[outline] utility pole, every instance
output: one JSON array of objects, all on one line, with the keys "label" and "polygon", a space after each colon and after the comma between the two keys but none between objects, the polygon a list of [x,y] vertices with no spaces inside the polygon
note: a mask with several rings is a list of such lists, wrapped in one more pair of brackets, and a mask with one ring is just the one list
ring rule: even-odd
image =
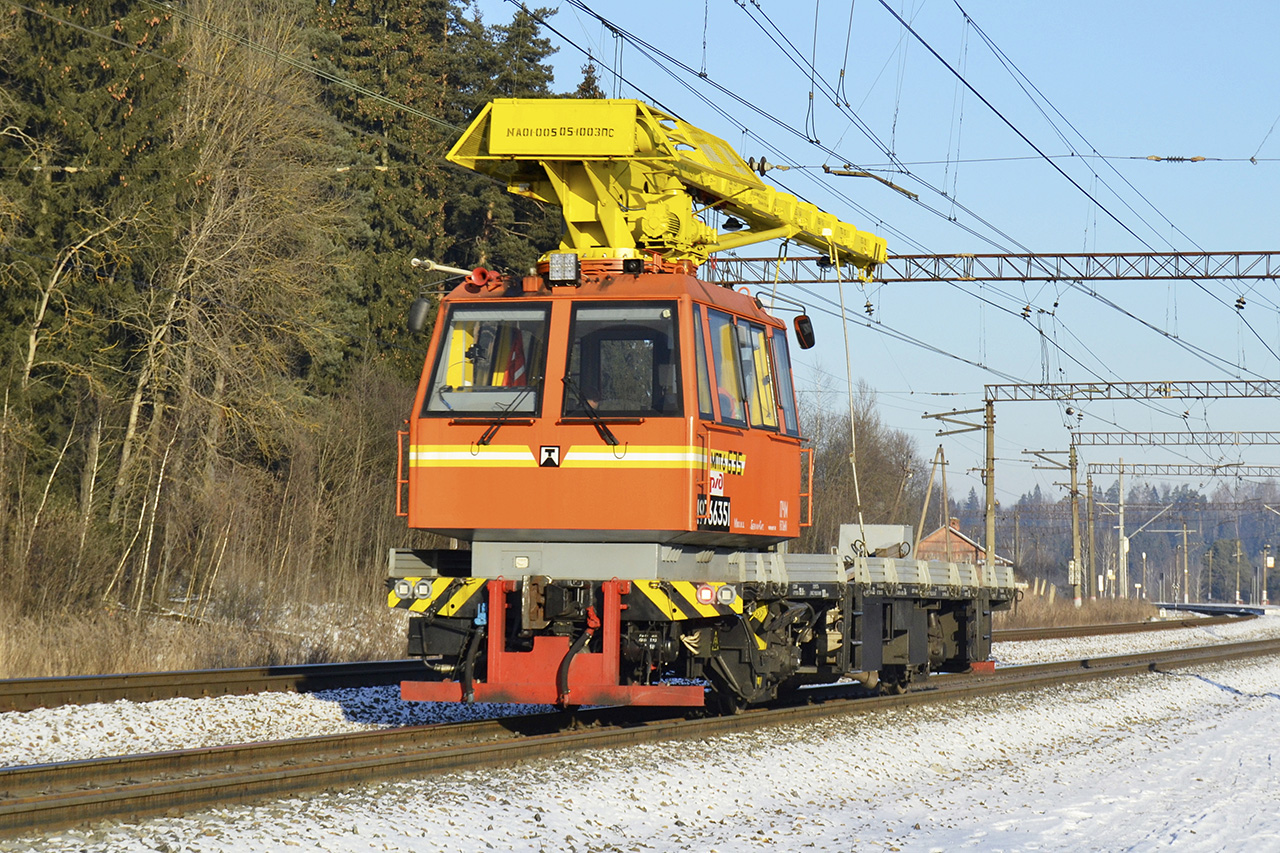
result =
[{"label": "utility pole", "polygon": [[1182,525],[1183,567],[1183,604],[1189,603],[1189,554],[1187,546],[1187,526],[1184,518]]},{"label": "utility pole", "polygon": [[1051,458],[1052,455],[1059,455],[1064,451],[1023,451],[1023,453],[1033,455],[1050,464],[1047,465],[1034,465],[1033,469],[1070,470],[1070,484],[1054,483],[1060,486],[1065,485],[1069,487],[1072,513],[1072,557],[1068,567],[1068,581],[1072,585],[1074,606],[1078,608],[1082,606],[1082,577],[1084,570],[1082,560],[1079,521],[1079,499],[1077,451],[1073,443],[1067,451],[1069,462],[1065,465],[1057,459]]},{"label": "utility pole", "polygon": [[1015,506],[1014,511],[1014,526],[1012,550],[1012,555],[1015,565],[1023,565],[1023,552],[1021,543],[1020,528],[1020,510]]},{"label": "utility pole", "polygon": [[1262,606],[1265,607],[1271,603],[1267,598],[1267,570],[1274,566],[1271,561],[1275,559],[1271,555],[1271,542],[1262,547],[1263,554],[1262,559]]},{"label": "utility pole", "polygon": [[1119,590],[1123,590],[1127,598],[1128,570],[1128,543],[1125,533],[1125,519],[1124,512],[1125,504],[1124,481],[1124,462],[1122,457],[1119,462],[1118,532],[1117,555],[1117,586]]},{"label": "utility pole", "polygon": [[[939,437],[982,430],[986,432],[986,455],[983,477],[986,495],[985,506],[985,566],[979,568],[981,581],[982,571],[993,572],[995,563],[995,489],[994,478],[995,456],[995,424],[994,401],[989,399],[984,402],[984,408],[935,414],[926,414],[922,417],[938,420],[943,423],[958,425],[958,429],[936,432]],[[973,415],[980,411],[984,413],[983,425],[960,419],[963,416]]]},{"label": "utility pole", "polygon": [[[1269,602],[1266,590],[1265,568],[1274,568],[1273,558],[1269,554],[1269,543],[1266,547],[1268,552],[1264,564],[1263,601],[1265,607]],[[1280,511],[1273,507],[1264,504],[1264,508],[1280,516]]]},{"label": "utility pole", "polygon": [[1073,586],[1074,606],[1079,609],[1082,605],[1083,586],[1081,576],[1083,572],[1079,523],[1079,499],[1077,453],[1076,447],[1072,444],[1069,455],[1070,477],[1070,488],[1072,515],[1072,535],[1073,557],[1071,567],[1071,582]]},{"label": "utility pole", "polygon": [[1095,556],[1096,552],[1095,543],[1094,500],[1094,493],[1092,475],[1087,473],[1086,484],[1088,495],[1087,509],[1088,521],[1088,541],[1089,569],[1087,581],[1091,588],[1091,600],[1096,600],[1099,585],[1096,574]]},{"label": "utility pole", "polygon": [[1208,601],[1212,602],[1212,577],[1213,555],[1213,548],[1211,543],[1208,553],[1207,551],[1208,568],[1207,566],[1208,581],[1207,585],[1208,589]]},{"label": "utility pole", "polygon": [[[995,555],[995,531],[996,521],[995,512],[996,506],[994,474],[995,460],[995,424],[994,401],[989,399],[985,401],[984,421],[986,430],[986,462],[985,471],[986,503],[985,534],[986,538],[985,567],[989,577],[994,577]],[[983,579],[980,573],[979,580]]]},{"label": "utility pole", "polygon": [[[931,468],[925,498],[921,512],[920,521],[915,533],[912,552],[913,556],[918,549],[927,520],[927,516],[935,478],[940,462],[943,458],[943,448],[939,444]],[[943,527],[949,529],[949,504],[944,480],[942,501],[944,518]],[[951,536],[948,535],[945,540],[949,546]],[[951,556],[947,553],[948,561]]]},{"label": "utility pole", "polygon": [[1241,541],[1237,537],[1234,556],[1236,565],[1235,604],[1242,604],[1240,593],[1240,571]]}]

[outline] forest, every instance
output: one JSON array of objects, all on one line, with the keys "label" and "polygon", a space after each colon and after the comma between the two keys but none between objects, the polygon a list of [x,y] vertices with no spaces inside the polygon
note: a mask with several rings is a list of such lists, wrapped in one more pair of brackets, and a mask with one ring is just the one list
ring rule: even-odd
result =
[{"label": "forest", "polygon": [[[385,555],[390,547],[434,544],[395,518],[396,433],[413,395],[427,340],[404,329],[408,304],[439,281],[409,266],[414,255],[466,268],[523,269],[559,240],[560,212],[511,195],[493,180],[449,165],[442,156],[475,110],[494,97],[602,96],[590,61],[571,90],[557,92],[549,60],[555,50],[534,20],[551,10],[515,11],[509,20],[485,21],[469,3],[446,0],[229,0],[34,2],[0,11],[0,623],[0,676],[224,665],[398,655],[401,631],[381,606]],[[872,391],[862,388],[854,404],[863,520],[917,524],[929,467],[908,435],[881,426]],[[848,411],[817,393],[804,418],[819,470],[814,525],[796,547],[826,549],[855,514]],[[1002,512],[1001,541],[1015,541],[1025,570],[1060,581],[1065,569],[1061,517],[1037,494],[1019,521]],[[1218,566],[1255,553],[1271,530],[1223,523],[1195,541],[1212,543]],[[928,530],[955,513],[972,536],[982,527],[973,496],[932,512]],[[1168,556],[1152,543],[1155,564]]]}]

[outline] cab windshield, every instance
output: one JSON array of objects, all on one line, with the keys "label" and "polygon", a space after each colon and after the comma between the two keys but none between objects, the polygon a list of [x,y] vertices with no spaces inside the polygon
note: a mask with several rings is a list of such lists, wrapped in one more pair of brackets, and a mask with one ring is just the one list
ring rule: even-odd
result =
[{"label": "cab windshield", "polygon": [[439,414],[485,416],[508,414],[537,414],[540,406],[545,364],[548,312],[545,306],[459,306],[451,308],[423,414]]},{"label": "cab windshield", "polygon": [[564,415],[571,418],[595,415],[633,417],[680,416],[682,412],[675,303],[625,303],[589,304],[576,305],[572,321],[568,368],[566,376]]}]

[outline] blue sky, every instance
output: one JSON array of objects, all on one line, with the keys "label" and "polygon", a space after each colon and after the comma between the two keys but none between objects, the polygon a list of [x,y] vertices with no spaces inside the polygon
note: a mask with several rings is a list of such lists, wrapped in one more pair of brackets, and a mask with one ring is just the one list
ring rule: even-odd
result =
[{"label": "blue sky", "polygon": [[[728,140],[742,153],[797,167],[775,176],[779,185],[888,240],[890,253],[1263,250],[1277,247],[1276,199],[1280,194],[1280,128],[1267,136],[1280,115],[1279,3],[972,2],[891,0],[887,2],[1006,119],[1078,184],[1074,187],[898,23],[879,0],[811,2],[707,0],[594,1],[589,9],[694,70],[692,75],[618,37],[587,12],[563,1],[551,22],[570,41],[594,54],[607,95],[650,99]],[[1213,355],[1201,357],[1068,284],[976,285],[921,284],[847,287],[846,299],[859,322],[870,299],[876,322],[1023,381],[1179,380],[1280,376],[1280,297],[1273,283],[1097,283],[1090,286],[1131,314]],[[1083,418],[1071,417],[1056,403],[997,406],[998,497],[1007,504],[1036,485],[1057,497],[1062,473],[1033,470],[1022,449],[1066,449],[1068,422],[1083,430],[1259,430],[1276,428],[1277,401],[1076,404]],[[855,324],[849,328],[855,376],[875,390],[883,420],[914,435],[925,458],[942,442],[949,460],[952,493],[961,497],[979,480],[962,472],[982,464],[981,435],[938,438],[921,413],[981,405],[983,385],[1010,380]],[[1162,462],[1280,464],[1280,448],[1085,448],[1081,462]],[[844,358],[839,320],[814,311],[820,346],[796,359],[797,382],[809,398],[844,394]],[[871,167],[920,196],[920,204],[870,180],[825,176],[821,165]],[[573,89],[586,57],[553,33],[558,88]],[[516,7],[503,0],[479,2],[491,24],[508,19]],[[838,87],[842,68],[845,109],[836,109],[820,86]],[[1210,158],[1203,162],[1150,162],[1147,155]],[[816,91],[811,115],[809,59],[816,57]],[[759,113],[712,88],[714,82],[760,109]],[[1190,480],[1205,491],[1233,480]],[[1003,66],[978,28],[1011,63]],[[796,47],[790,57],[768,35]],[[742,255],[773,255],[764,245]]]}]

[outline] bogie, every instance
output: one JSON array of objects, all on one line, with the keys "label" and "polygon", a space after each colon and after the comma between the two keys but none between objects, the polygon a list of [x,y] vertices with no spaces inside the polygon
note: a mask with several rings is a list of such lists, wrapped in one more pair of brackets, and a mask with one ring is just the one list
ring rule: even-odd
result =
[{"label": "bogie", "polygon": [[405,689],[412,698],[452,701],[534,701],[563,704],[608,704],[622,702],[700,706],[731,712],[791,694],[803,686],[853,677],[886,693],[900,693],[935,671],[957,671],[967,660],[962,638],[989,633],[989,622],[970,624],[985,612],[975,601],[937,599],[925,601],[862,594],[856,583],[802,584],[558,579],[539,574],[518,580],[465,578],[403,579],[410,588],[424,591],[430,598],[405,598],[395,603],[417,613],[410,621],[410,654],[424,657],[431,680]]}]

